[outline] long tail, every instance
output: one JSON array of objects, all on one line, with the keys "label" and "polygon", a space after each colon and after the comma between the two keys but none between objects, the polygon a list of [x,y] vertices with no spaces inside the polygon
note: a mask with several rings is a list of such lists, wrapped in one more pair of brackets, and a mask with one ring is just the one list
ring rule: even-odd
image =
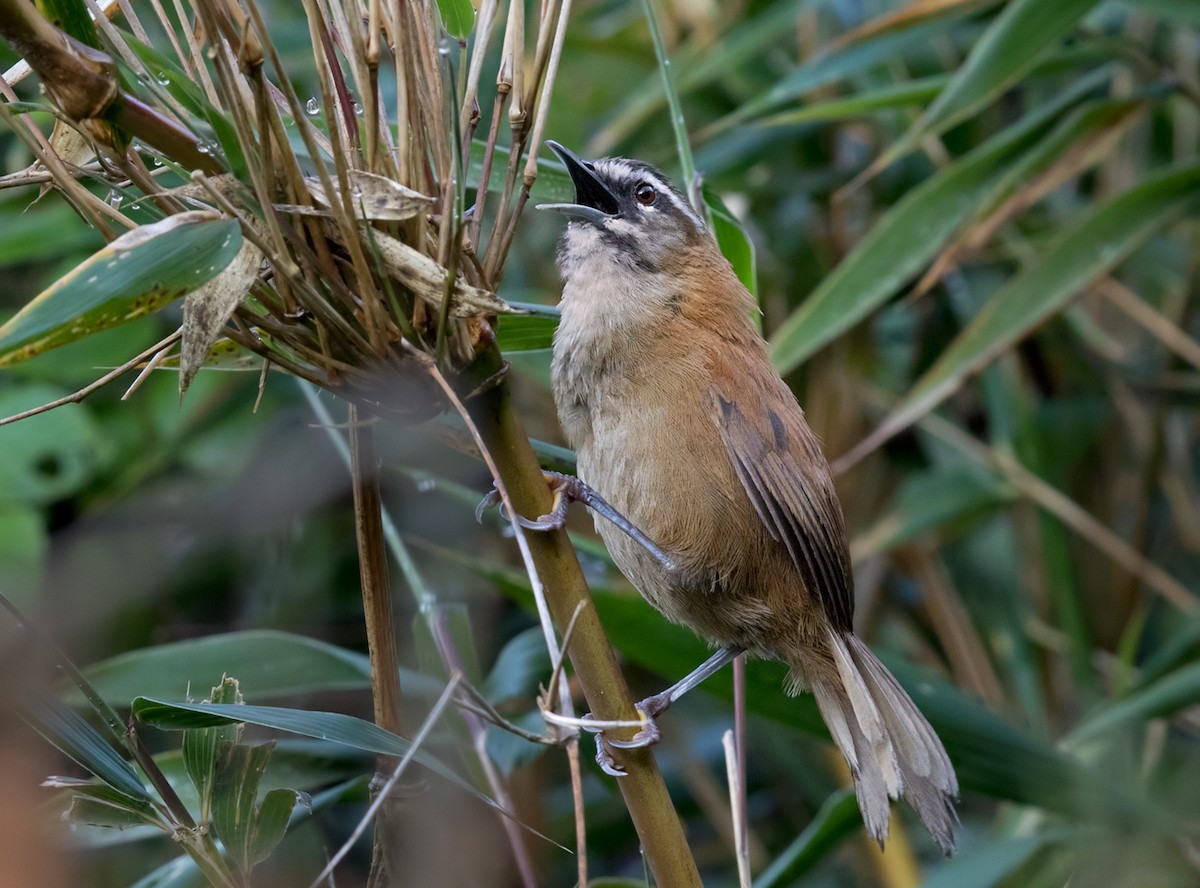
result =
[{"label": "long tail", "polygon": [[830,642],[841,686],[812,677],[812,689],[828,728],[851,768],[860,809],[868,833],[880,843],[886,838],[889,824],[889,800],[903,796],[916,811],[945,854],[949,855],[954,849],[954,829],[958,821],[952,800],[959,794],[956,776],[943,746],[930,725],[898,682],[862,641],[852,635],[830,630]]}]

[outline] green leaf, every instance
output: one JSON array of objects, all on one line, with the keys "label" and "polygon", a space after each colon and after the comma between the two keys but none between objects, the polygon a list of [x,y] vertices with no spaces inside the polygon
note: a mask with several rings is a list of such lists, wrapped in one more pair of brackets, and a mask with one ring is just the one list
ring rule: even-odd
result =
[{"label": "green leaf", "polygon": [[165,824],[152,804],[146,799],[134,799],[108,786],[51,777],[45,784],[54,788],[62,788],[71,790],[71,800],[63,816],[70,822],[120,830],[133,827],[150,826],[170,833],[170,828]]},{"label": "green leaf", "polygon": [[732,213],[716,193],[704,187],[703,198],[708,208],[714,235],[723,255],[729,261],[742,284],[756,297],[758,293],[757,275],[754,245],[746,233],[741,223]]},{"label": "green leaf", "polygon": [[974,44],[968,57],[949,83],[916,123],[873,165],[880,169],[918,145],[927,134],[941,132],[984,107],[1021,78],[1047,50],[1076,25],[1096,4],[1098,0],[1011,0],[990,25],[982,38]]},{"label": "green leaf", "polygon": [[470,0],[437,0],[437,5],[440,13],[443,26],[449,35],[459,41],[465,41],[469,36],[474,26],[474,20],[475,12]]},{"label": "green leaf", "polygon": [[1181,665],[1192,660],[1200,660],[1200,617],[1194,616],[1179,625],[1166,637],[1156,642],[1152,650],[1147,651],[1144,661],[1140,665],[1140,682],[1144,685],[1158,680],[1173,671]]},{"label": "green leaf", "polygon": [[[672,62],[677,74],[677,88],[681,97],[739,69],[747,62],[762,54],[767,47],[778,40],[780,34],[793,26],[801,9],[812,4],[812,0],[776,0],[768,10],[739,22],[737,26],[678,47]],[[597,138],[605,145],[617,144],[657,111],[666,101],[662,78],[646,76],[641,89],[622,98],[611,121],[604,126]]]},{"label": "green leaf", "polygon": [[1200,163],[1162,170],[1086,214],[1083,219],[1062,234],[1046,252],[992,297],[972,323],[957,336],[881,425],[842,459],[852,462],[917,421],[960,387],[967,376],[975,373],[1065,306],[1085,285],[1114,268],[1140,245],[1180,215],[1200,197]]},{"label": "green leaf", "polygon": [[241,247],[242,237],[238,223],[209,212],[195,211],[174,215],[160,222],[142,226],[118,238],[32,300],[0,329],[0,367],[27,359],[55,347],[155,311],[212,279],[231,261]]},{"label": "green leaf", "polygon": [[861,91],[847,97],[822,101],[793,110],[765,117],[754,124],[760,127],[787,126],[865,116],[879,110],[889,109],[924,103],[936,96],[949,80],[947,75],[937,75],[917,80]]},{"label": "green leaf", "polygon": [[97,230],[81,224],[71,207],[64,202],[42,202],[21,212],[15,200],[8,196],[0,200],[0,210],[7,220],[14,220],[19,213],[19,225],[9,221],[0,226],[0,267],[31,263],[41,260],[61,260],[85,250],[90,252],[103,246],[103,238]]},{"label": "green leaf", "polygon": [[44,698],[32,702],[24,713],[31,726],[62,753],[115,790],[135,800],[148,800],[150,796],[134,769],[107,741],[100,733],[75,712],[52,698]]},{"label": "green leaf", "polygon": [[26,505],[0,502],[0,589],[7,590],[9,597],[19,605],[33,611],[37,606],[32,606],[43,586],[43,580],[50,544],[43,514],[40,509]]},{"label": "green leaf", "polygon": [[981,513],[1012,499],[1013,494],[996,475],[976,466],[963,464],[908,475],[888,506],[872,526],[854,540],[852,548],[858,558],[896,548],[926,532],[967,516]]},{"label": "green leaf", "polygon": [[1044,834],[995,840],[976,849],[971,849],[940,865],[932,872],[924,884],[924,888],[991,888],[1016,871],[1048,843],[1050,837]]},{"label": "green leaf", "polygon": [[1108,705],[1086,719],[1071,735],[1071,743],[1075,745],[1131,725],[1142,726],[1151,719],[1167,717],[1183,709],[1200,703],[1200,662],[1192,662],[1136,691],[1124,698]]},{"label": "green leaf", "polygon": [[[532,741],[510,731],[498,725],[487,725],[486,747],[488,756],[499,770],[505,775],[509,775],[535,761],[551,749],[549,745]],[[514,724],[532,733],[545,733],[546,725],[540,712],[534,709],[508,719]]]},{"label": "green leaf", "polygon": [[[182,757],[185,770],[197,791],[199,799],[199,822],[205,826],[210,820],[213,794],[220,758],[230,746],[238,742],[242,733],[242,725],[224,725],[187,732],[183,738]],[[226,678],[211,691],[210,702],[225,704],[240,704],[242,701],[237,679]]]},{"label": "green leaf", "polygon": [[256,815],[256,803],[259,784],[272,752],[273,744],[269,742],[257,745],[226,745],[223,751],[221,764],[216,774],[213,790],[212,821],[215,833],[231,856],[237,868],[243,873],[249,873],[256,862],[253,858],[252,848]]},{"label": "green leaf", "polygon": [[[549,202],[568,202],[574,200],[574,186],[562,162],[550,156],[540,156],[538,162],[538,177],[530,191],[531,197],[538,201]],[[498,144],[494,150],[493,163],[488,184],[489,191],[498,193],[502,190],[504,179],[510,158],[509,148]],[[485,142],[476,139],[472,143],[468,169],[467,182],[468,188],[479,188],[485,149]]]},{"label": "green leaf", "polygon": [[540,627],[531,627],[513,637],[502,649],[480,690],[491,703],[499,703],[511,699],[531,699],[537,695],[539,683],[547,681],[552,669],[544,636]]},{"label": "green leaf", "polygon": [[[231,723],[244,722],[333,742],[374,753],[399,757],[405,755],[411,747],[410,741],[362,719],[338,713],[245,705],[198,704],[163,700],[142,696],[133,701],[133,714],[138,720],[164,730],[190,730]],[[508,817],[513,818],[503,807],[473,787],[431,754],[419,749],[415,754],[415,760]]]},{"label": "green leaf", "polygon": [[890,209],[772,336],[772,359],[783,374],[793,370],[808,357],[884,303],[925,266],[955,230],[976,209],[981,199],[1000,181],[1013,157],[1035,141],[1064,111],[1108,77],[1106,72],[1082,79],[1055,100],[1039,107],[1016,123],[920,184]]},{"label": "green leaf", "polygon": [[772,86],[768,92],[744,104],[735,112],[720,120],[709,129],[713,132],[723,131],[737,124],[761,115],[814,89],[843,79],[853,74],[880,66],[914,48],[927,46],[930,39],[946,30],[956,22],[953,18],[947,18],[929,22],[899,31],[887,33],[819,54],[804,63]]},{"label": "green leaf", "polygon": [[498,344],[502,352],[515,352],[551,349],[554,334],[559,322],[557,316],[543,316],[513,314],[500,316],[497,333]]},{"label": "green leaf", "polygon": [[210,888],[211,884],[204,878],[192,858],[184,855],[159,866],[133,884],[129,888]]},{"label": "green leaf", "polygon": [[132,33],[121,31],[122,38],[140,59],[152,75],[153,81],[143,83],[143,87],[153,92],[165,91],[193,116],[186,123],[205,143],[214,148],[219,146],[229,164],[230,169],[241,181],[247,181],[248,177],[244,155],[238,133],[224,112],[210,103],[200,86],[179,67],[175,60],[149,45],[143,44]]},{"label": "green leaf", "polygon": [[255,826],[249,850],[252,859],[256,864],[266,859],[283,838],[288,826],[292,812],[302,796],[295,791],[281,788],[267,792],[259,806],[255,821]]},{"label": "green leaf", "polygon": [[858,828],[862,820],[853,790],[842,789],[829,796],[805,828],[771,863],[753,883],[753,888],[779,888],[797,884],[798,880],[829,854],[845,837]]},{"label": "green leaf", "polygon": [[104,699],[122,707],[138,695],[167,697],[214,686],[226,674],[237,675],[242,683],[253,688],[257,697],[268,698],[327,690],[363,689],[370,686],[370,664],[365,655],[297,635],[275,631],[257,630],[216,635],[136,650],[110,658],[87,668],[84,674]]},{"label": "green leaf", "polygon": [[37,10],[57,28],[76,40],[94,49],[101,49],[93,21],[83,0],[36,0]]}]

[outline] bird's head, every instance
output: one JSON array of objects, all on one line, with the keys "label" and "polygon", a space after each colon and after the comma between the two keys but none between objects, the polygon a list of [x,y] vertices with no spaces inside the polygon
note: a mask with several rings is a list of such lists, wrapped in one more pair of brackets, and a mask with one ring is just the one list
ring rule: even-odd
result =
[{"label": "bird's head", "polygon": [[564,162],[575,189],[575,201],[571,203],[544,204],[537,207],[565,215],[572,221],[563,240],[560,258],[564,271],[569,277],[572,269],[596,260],[606,260],[643,273],[661,273],[675,268],[688,251],[714,245],[701,219],[684,198],[656,168],[641,161],[618,158],[606,158],[587,162],[553,140],[548,145]]}]

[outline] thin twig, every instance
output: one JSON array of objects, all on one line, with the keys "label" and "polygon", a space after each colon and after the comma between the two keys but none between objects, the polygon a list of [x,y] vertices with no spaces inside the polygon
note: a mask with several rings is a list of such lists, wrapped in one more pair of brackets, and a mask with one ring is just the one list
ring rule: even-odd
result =
[{"label": "thin twig", "polygon": [[558,690],[561,686],[560,679],[571,640],[580,616],[588,602],[582,599],[576,607],[563,634],[560,656],[553,664],[550,680],[548,684],[549,693],[545,708],[554,709],[557,701],[556,697]]},{"label": "thin twig", "polygon": [[16,422],[68,404],[79,402],[92,393],[162,350],[171,346],[181,338],[182,328],[78,391],[43,405],[0,419],[0,426]]},{"label": "thin twig", "polygon": [[170,352],[173,344],[164,347],[157,352],[146,364],[146,365],[119,399],[126,402],[136,391],[150,374],[164,361]]},{"label": "thin twig", "polygon": [[[403,541],[388,510],[381,506],[380,511],[385,539],[434,637],[439,655],[449,671],[462,672],[462,663],[453,639],[436,620],[438,600],[422,576]],[[531,742],[552,743],[556,741],[526,731],[507,721],[465,680],[461,688],[478,704],[474,706],[461,700],[457,701],[458,707],[468,710],[473,717],[463,717],[473,741],[473,746],[494,798],[505,810],[513,810],[508,790],[486,751],[486,729],[478,719],[485,719]],[[345,464],[350,466],[351,454],[345,439],[338,431],[339,427],[320,398],[316,386],[298,380],[299,386]],[[535,885],[534,870],[528,851],[517,828],[510,818],[502,817],[502,823],[526,887]]]},{"label": "thin twig", "polygon": [[321,872],[310,884],[309,888],[318,888],[347,854],[362,835],[388,797],[451,700],[461,680],[461,675],[456,672],[451,677],[449,682],[420,728],[407,751],[397,764],[388,779],[377,793],[356,828],[326,865]]},{"label": "thin twig", "polygon": [[750,867],[747,837],[748,833],[744,807],[741,801],[744,797],[745,787],[740,775],[738,762],[739,756],[732,730],[726,730],[722,737],[722,744],[724,749],[729,790],[740,888],[751,888]]},{"label": "thin twig", "polygon": [[577,882],[579,888],[585,888],[588,884],[587,834],[585,817],[586,811],[583,794],[578,734],[567,739],[566,746],[571,782],[576,834]]},{"label": "thin twig", "polygon": [[733,664],[734,696],[734,726],[737,778],[740,791],[733,799],[735,827],[739,822],[744,826],[740,836],[735,828],[735,845],[738,854],[740,871],[743,855],[747,861],[747,873],[749,869],[749,821],[746,776],[746,737],[747,717],[746,694],[746,655],[743,653],[736,657]]},{"label": "thin twig", "polygon": [[[532,557],[524,530],[516,519],[518,513],[511,499],[501,474],[472,417],[434,362],[426,353],[418,351],[407,343],[403,343],[423,365],[461,416],[493,478],[494,484],[510,517],[510,521],[532,589],[545,641],[552,660],[559,660],[562,656],[560,647],[556,640],[553,622],[545,596],[545,592]],[[567,690],[565,675],[559,677],[562,684],[560,700],[567,718],[571,718],[572,702]]]}]

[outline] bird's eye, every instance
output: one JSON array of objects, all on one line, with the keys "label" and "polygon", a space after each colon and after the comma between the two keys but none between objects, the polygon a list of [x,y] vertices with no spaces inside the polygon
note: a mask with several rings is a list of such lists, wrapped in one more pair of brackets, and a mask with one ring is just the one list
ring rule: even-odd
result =
[{"label": "bird's eye", "polygon": [[646,182],[642,182],[637,185],[634,192],[636,200],[641,204],[645,206],[650,206],[654,204],[657,198],[657,193],[653,186]]}]

